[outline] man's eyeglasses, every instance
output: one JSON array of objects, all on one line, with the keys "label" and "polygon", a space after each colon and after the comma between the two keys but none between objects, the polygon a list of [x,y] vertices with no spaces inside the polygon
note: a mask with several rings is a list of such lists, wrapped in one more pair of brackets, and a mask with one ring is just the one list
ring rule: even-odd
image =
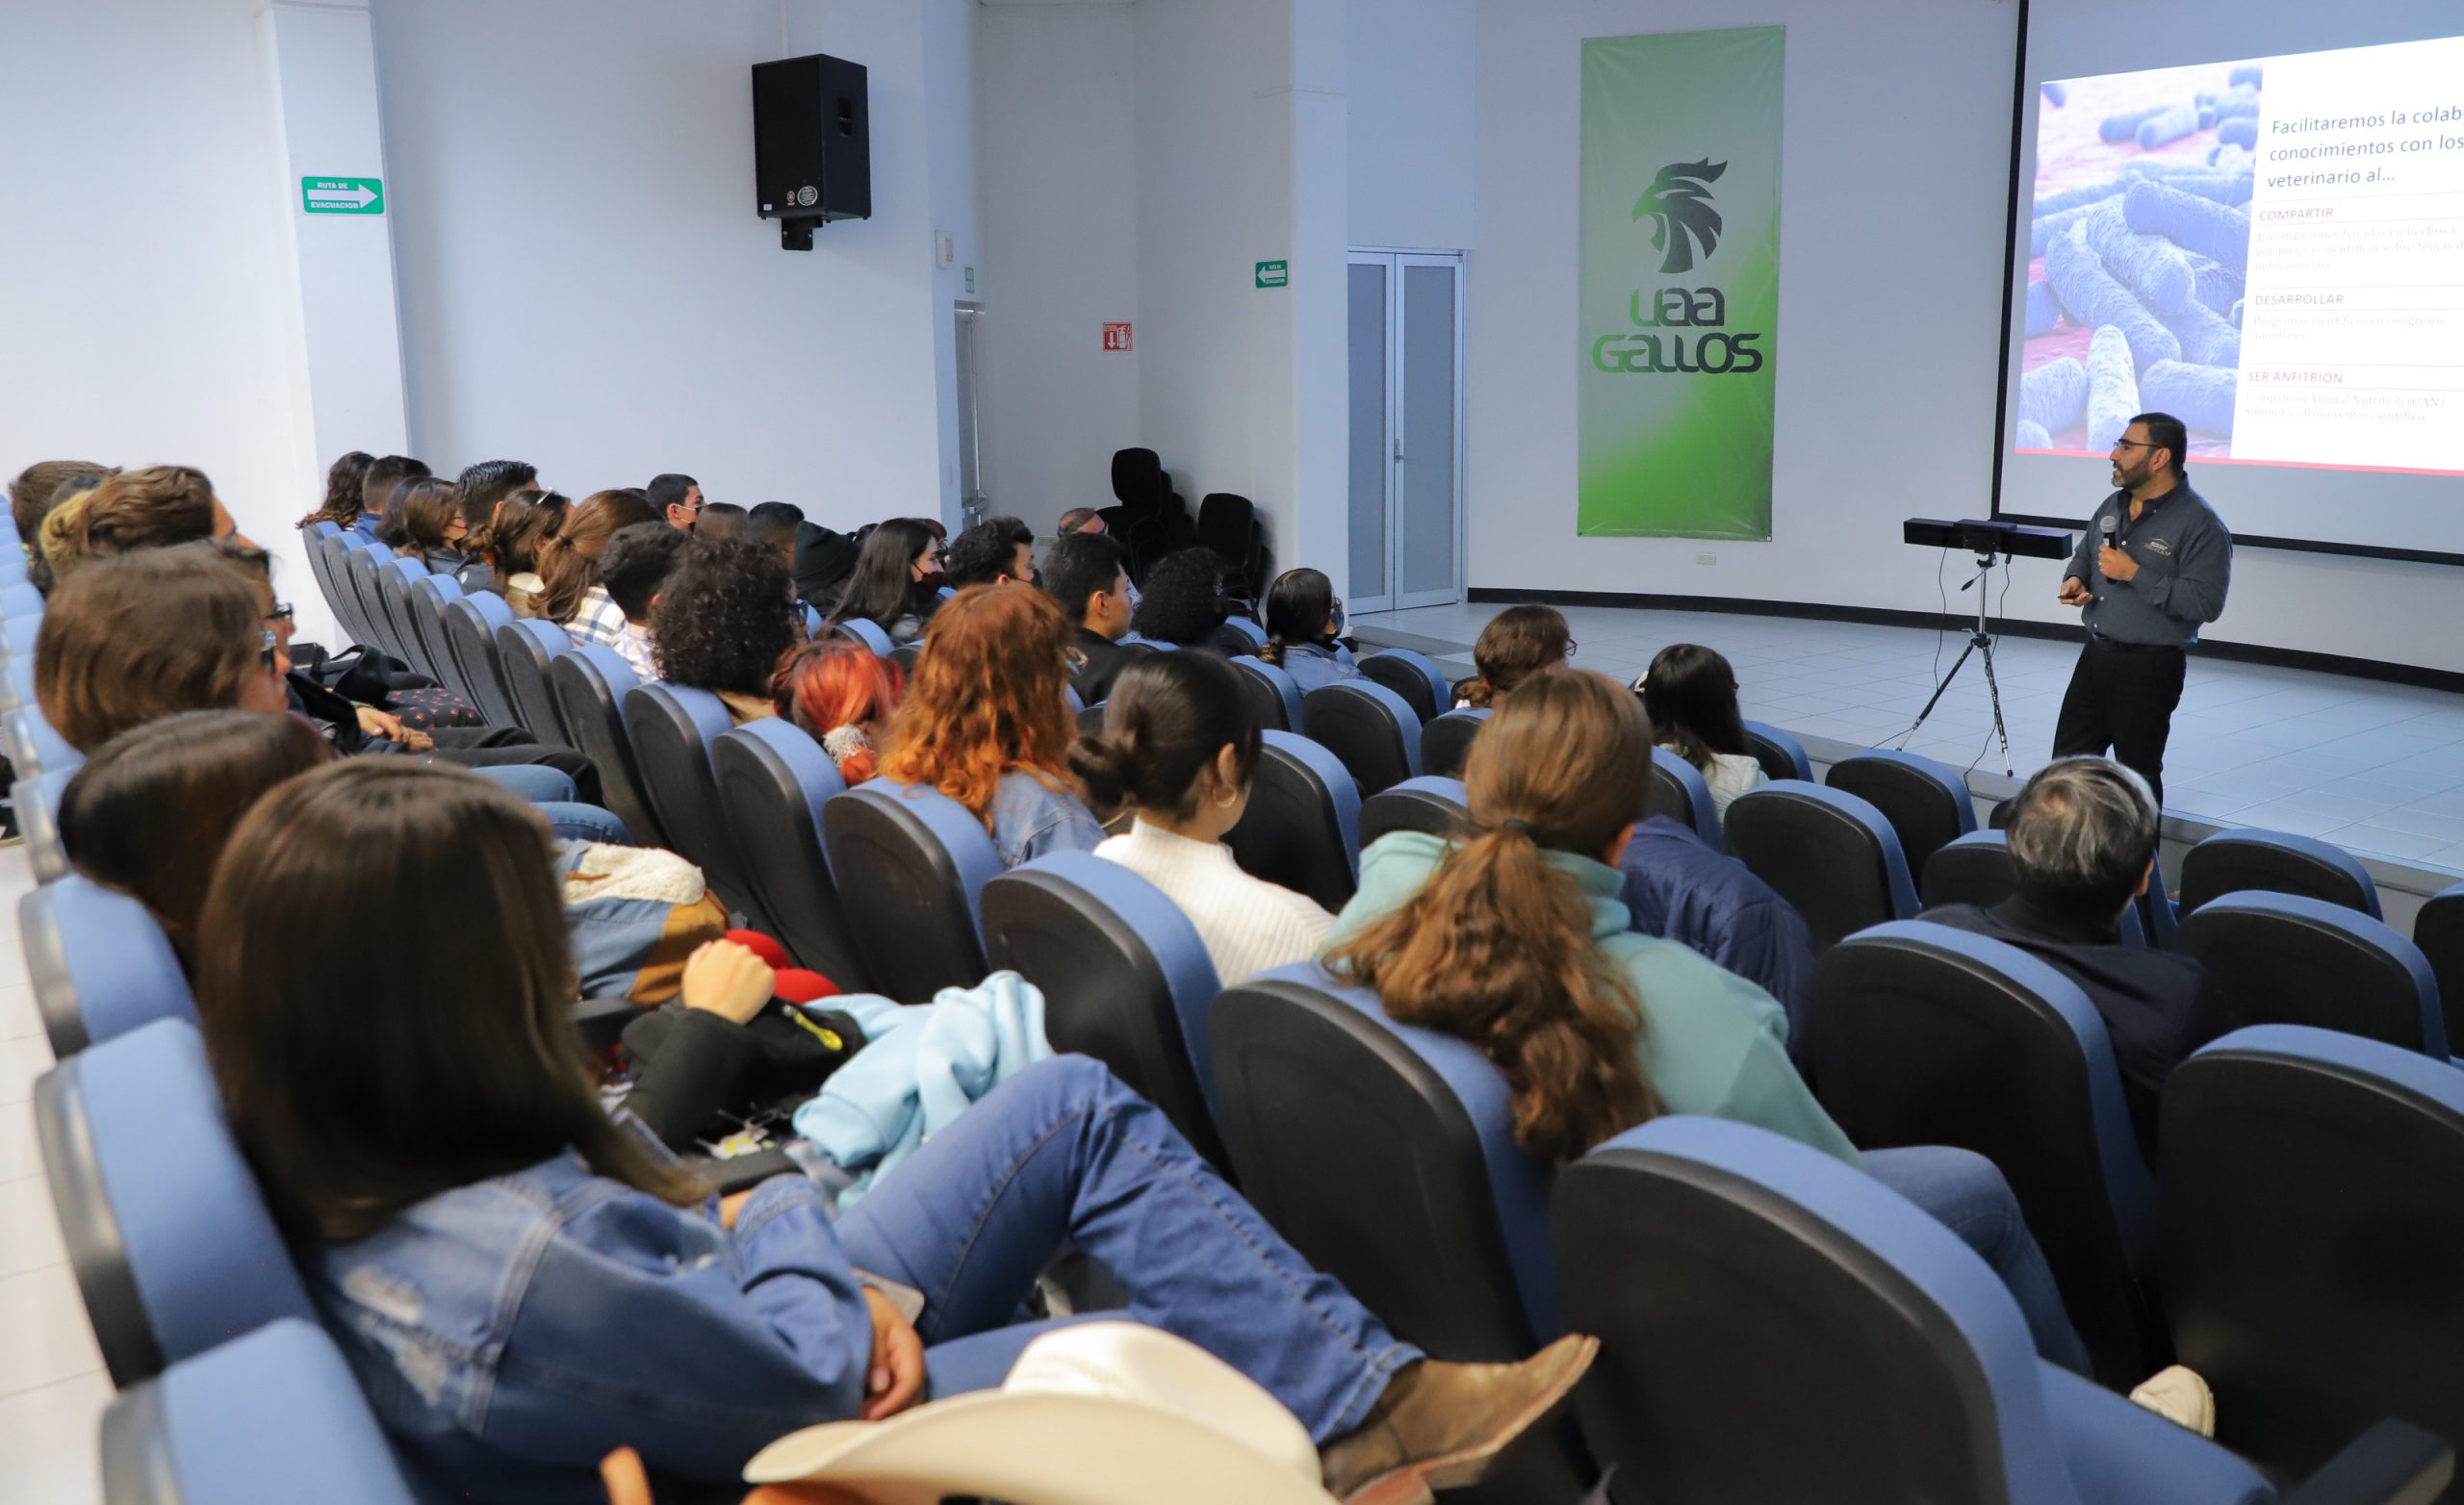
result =
[{"label": "man's eyeglasses", "polygon": [[2158,446],[2155,443],[2146,441],[2133,441],[2125,439],[2116,441],[2115,449],[2143,448],[2151,449]]},{"label": "man's eyeglasses", "polygon": [[295,610],[294,604],[287,602],[277,602],[270,611],[264,615],[263,622],[270,624],[291,623],[295,621]]}]

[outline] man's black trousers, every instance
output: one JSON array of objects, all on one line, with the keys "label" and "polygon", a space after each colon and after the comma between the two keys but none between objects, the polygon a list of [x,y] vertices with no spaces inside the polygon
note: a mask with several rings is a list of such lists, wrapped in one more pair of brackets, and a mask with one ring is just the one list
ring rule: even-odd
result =
[{"label": "man's black trousers", "polygon": [[2181,697],[2186,672],[2186,651],[2181,648],[2122,644],[2092,635],[2083,649],[2063,701],[2054,736],[2053,756],[2110,755],[2145,778],[2162,808],[2162,769],[2171,715]]}]

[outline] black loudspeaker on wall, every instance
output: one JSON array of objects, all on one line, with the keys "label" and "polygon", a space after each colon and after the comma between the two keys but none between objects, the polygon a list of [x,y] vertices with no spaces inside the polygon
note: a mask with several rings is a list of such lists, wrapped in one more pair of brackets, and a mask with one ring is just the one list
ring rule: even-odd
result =
[{"label": "black loudspeaker on wall", "polygon": [[818,54],[755,64],[752,69],[756,140],[757,200],[761,217],[781,219],[783,247],[810,251],[814,225],[834,219],[869,217],[871,210],[866,67],[841,59]]}]

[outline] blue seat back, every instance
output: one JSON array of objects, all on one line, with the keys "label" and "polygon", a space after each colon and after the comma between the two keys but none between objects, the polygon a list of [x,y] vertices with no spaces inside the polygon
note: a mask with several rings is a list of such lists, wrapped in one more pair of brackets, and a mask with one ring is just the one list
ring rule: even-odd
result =
[{"label": "blue seat back", "polygon": [[723,733],[713,745],[711,757],[721,808],[763,907],[780,926],[777,936],[800,964],[819,972],[846,991],[873,991],[846,919],[821,836],[821,812],[827,801],[846,790],[837,767],[817,742],[787,720],[776,717],[751,722]]},{"label": "blue seat back", "polygon": [[[1951,905],[1969,905],[1989,908],[2017,894],[2017,875],[2010,857],[2006,831],[1996,829],[1970,831],[1939,847],[1924,866],[1919,897],[1925,909]],[[2118,928],[2120,944],[2146,945],[2140,918],[2141,906],[2134,904],[2122,911]]]},{"label": "blue seat back", "polygon": [[389,634],[397,656],[408,663],[414,671],[435,681],[442,682],[420,636],[407,595],[412,584],[429,574],[425,562],[414,557],[402,556],[380,562],[373,576],[382,619],[379,629]]},{"label": "blue seat back", "polygon": [[1305,894],[1328,910],[1339,910],[1357,888],[1360,796],[1350,775],[1329,751],[1307,738],[1270,729],[1265,731],[1246,810],[1226,840],[1244,872]]},{"label": "blue seat back", "polygon": [[357,602],[368,644],[398,658],[402,657],[383,603],[378,578],[381,567],[395,558],[392,548],[370,539],[351,550],[343,560],[344,574]]},{"label": "blue seat back", "polygon": [[578,748],[550,676],[554,660],[574,650],[573,640],[562,626],[538,619],[524,619],[500,625],[496,634],[500,664],[521,725],[542,742],[569,748]]},{"label": "blue seat back", "polygon": [[25,702],[6,715],[8,753],[19,775],[33,776],[57,771],[73,771],[85,762],[84,754],[68,744],[51,726],[30,694]]},{"label": "blue seat back", "polygon": [[381,647],[381,638],[368,609],[364,594],[372,577],[375,555],[372,554],[366,563],[355,562],[355,556],[381,546],[356,532],[347,531],[316,547],[326,553],[330,580],[336,593],[332,603],[355,643],[373,648]]},{"label": "blue seat back", "polygon": [[1469,707],[1445,712],[1424,725],[1422,736],[1422,765],[1424,774],[1460,778],[1464,771],[1472,742],[1492,712],[1486,707]]},{"label": "blue seat back", "polygon": [[1727,851],[1796,907],[1807,923],[1817,953],[1852,932],[1888,920],[1909,918],[1917,911],[1913,884],[1894,829],[1877,808],[1855,795],[1810,783],[1780,779],[1732,800],[1722,823]]},{"label": "blue seat back", "polygon": [[40,614],[44,605],[44,598],[34,586],[19,579],[0,585],[0,617],[11,618]]},{"label": "blue seat back", "polygon": [[1420,720],[1400,694],[1367,677],[1340,680],[1308,692],[1302,698],[1305,734],[1333,752],[1346,768],[1364,796],[1420,775]]},{"label": "blue seat back", "polygon": [[5,709],[11,711],[38,705],[36,677],[36,656],[32,651],[10,657],[0,668],[0,677],[6,677],[10,702]]},{"label": "blue seat back", "polygon": [[59,811],[66,785],[74,776],[76,769],[60,769],[17,780],[12,789],[13,804],[38,884],[49,884],[67,875],[70,867],[59,832]]},{"label": "blue seat back", "polygon": [[1855,753],[1831,765],[1824,781],[1830,787],[1859,796],[1874,805],[1893,827],[1911,874],[1921,874],[1933,854],[1945,844],[1977,829],[1973,801],[1963,778],[1953,769],[1931,758],[1904,752],[1878,749]]},{"label": "blue seat back", "polygon": [[1016,971],[1044,994],[1046,1033],[1055,1050],[1091,1056],[1156,1106],[1213,1164],[1228,1167],[1217,1130],[1208,1014],[1219,987],[1214,964],[1190,918],[1172,900],[1130,869],[1085,852],[1066,852],[1044,856],[988,880],[982,892],[981,910],[988,965]]},{"label": "blue seat back", "polygon": [[2001,941],[1926,922],[1893,922],[1849,936],[1818,960],[1811,992],[1812,1074],[1825,1110],[1861,1149],[1941,1143],[1968,1149],[1995,1161],[2016,1195],[2102,1380],[2127,1386],[2150,1373],[2163,1345],[2152,1297],[2155,1212],[2147,1167],[2137,1146],[2105,1023],[2078,986],[2049,964]]},{"label": "blue seat back", "polygon": [[185,1020],[164,1019],[81,1053],[48,1071],[36,1085],[35,1113],[38,1139],[72,1267],[114,1382],[124,1387],[280,1317],[316,1318],[306,1291],[226,1121],[197,1031]]},{"label": "blue seat back", "polygon": [[2306,896],[2352,909],[2375,919],[2384,918],[2374,880],[2351,852],[2315,837],[2257,829],[2220,830],[2193,846],[2182,863],[2181,912],[2186,916],[2221,895],[2256,890]]},{"label": "blue seat back", "polygon": [[2425,956],[2439,987],[2447,1035],[2451,1047],[2464,1037],[2464,881],[2447,887],[2425,902],[2414,919],[2412,940]]},{"label": "blue seat back", "polygon": [[611,648],[595,645],[576,648],[554,658],[549,668],[549,682],[578,749],[589,756],[600,775],[603,806],[617,815],[638,841],[663,846],[674,844],[648,799],[634,756],[626,716],[627,696],[640,680],[630,665]]},{"label": "blue seat back", "polygon": [[1285,670],[1245,655],[1231,660],[1243,676],[1242,686],[1262,727],[1270,731],[1298,732],[1303,727],[1302,696],[1296,683]]},{"label": "blue seat back", "polygon": [[[346,635],[351,632],[349,619],[340,606],[340,598],[346,588],[338,581],[334,573],[339,564],[341,541],[338,533],[321,533],[312,528],[303,532],[302,547],[321,598],[335,622]],[[346,649],[349,644],[335,644],[337,652]]]},{"label": "blue seat back", "polygon": [[1645,808],[1648,815],[1665,815],[1694,829],[1715,851],[1725,850],[1718,806],[1703,775],[1678,752],[1658,748],[1652,752],[1651,778]]},{"label": "blue seat back", "polygon": [[863,646],[880,657],[888,658],[893,650],[892,640],[882,626],[868,619],[851,618],[839,623],[834,629],[836,635]]},{"label": "blue seat back", "polygon": [[822,814],[823,840],[833,874],[854,875],[838,893],[865,970],[877,990],[906,1003],[927,1002],[943,986],[973,986],[990,970],[986,958],[978,908],[983,888],[1004,866],[984,821],[937,790],[875,778],[825,803]]},{"label": "blue seat back", "polygon": [[2242,891],[2210,901],[2182,920],[2175,945],[2205,964],[2252,1023],[2303,1025],[2346,1032],[2445,1059],[2451,1051],[2437,982],[2421,950],[2376,918],[2327,901],[2285,893]]},{"label": "blue seat back", "polygon": [[1452,707],[1452,685],[1429,657],[1410,649],[1385,648],[1360,658],[1357,665],[1365,677],[1398,693],[1412,708],[1418,721],[1424,724]]},{"label": "blue seat back", "polygon": [[11,657],[31,657],[35,650],[42,621],[41,613],[38,609],[30,613],[9,616],[4,627],[0,627],[0,644]]},{"label": "blue seat back", "polygon": [[512,727],[524,725],[506,676],[498,641],[498,632],[517,620],[503,598],[492,592],[472,592],[443,603],[442,623],[447,645],[475,701],[489,725]]},{"label": "blue seat back", "polygon": [[18,905],[20,935],[36,1002],[55,1058],[64,1059],[91,1044],[109,1040],[164,1018],[197,1019],[191,989],[176,955],[150,912],[138,900],[72,874],[23,894]]},{"label": "blue seat back", "polygon": [[1468,801],[1464,784],[1457,778],[1424,775],[1403,781],[1366,799],[1361,805],[1359,841],[1364,852],[1382,836],[1396,830],[1415,830],[1450,838],[1460,834],[1469,827]]},{"label": "blue seat back", "polygon": [[342,531],[339,524],[329,520],[320,520],[310,523],[303,531],[311,539],[339,537]]},{"label": "blue seat back", "polygon": [[447,631],[445,613],[448,603],[461,599],[464,594],[458,582],[447,574],[427,574],[409,581],[405,599],[405,611],[432,672],[433,678],[475,706],[478,697],[462,671]]},{"label": "blue seat back", "polygon": [[750,874],[718,796],[712,747],[733,725],[725,702],[709,691],[659,682],[633,685],[625,695],[624,719],[644,793],[675,849],[703,871],[706,881],[732,912],[746,914],[757,931],[778,937],[782,929]]},{"label": "blue seat back", "polygon": [[1224,625],[1245,638],[1252,650],[1265,646],[1266,634],[1262,626],[1245,617],[1232,616],[1226,619]]},{"label": "blue seat back", "polygon": [[1746,719],[1742,724],[1750,749],[1769,779],[1792,779],[1809,782],[1814,781],[1812,763],[1802,743],[1793,733],[1767,723]]}]

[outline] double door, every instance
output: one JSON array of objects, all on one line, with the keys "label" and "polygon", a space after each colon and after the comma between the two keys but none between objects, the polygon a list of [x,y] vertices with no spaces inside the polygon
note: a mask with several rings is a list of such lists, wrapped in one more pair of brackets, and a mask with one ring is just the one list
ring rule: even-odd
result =
[{"label": "double door", "polygon": [[1349,255],[1348,293],[1349,400],[1349,608],[1353,613],[1451,603],[1461,599],[1463,407],[1463,261],[1460,255],[1354,249]]}]

